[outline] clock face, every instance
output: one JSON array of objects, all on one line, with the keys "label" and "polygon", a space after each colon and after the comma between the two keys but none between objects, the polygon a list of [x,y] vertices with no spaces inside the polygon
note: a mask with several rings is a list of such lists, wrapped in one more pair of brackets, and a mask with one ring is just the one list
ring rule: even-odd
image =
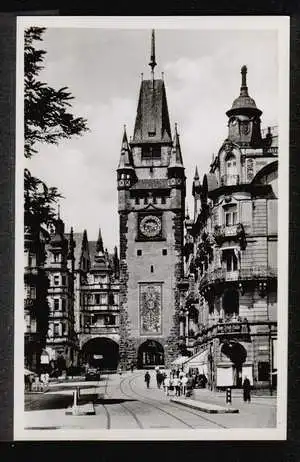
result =
[{"label": "clock face", "polygon": [[158,235],[160,233],[161,229],[161,221],[159,217],[152,215],[148,215],[141,220],[140,225],[140,230],[143,235],[147,237],[154,237]]}]

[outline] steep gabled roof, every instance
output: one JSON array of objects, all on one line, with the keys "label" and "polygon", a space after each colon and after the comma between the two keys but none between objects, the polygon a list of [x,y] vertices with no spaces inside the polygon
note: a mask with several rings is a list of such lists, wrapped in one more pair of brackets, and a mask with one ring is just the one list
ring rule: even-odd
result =
[{"label": "steep gabled roof", "polygon": [[141,85],[139,99],[132,143],[146,143],[167,142],[171,142],[171,132],[169,116],[164,81],[160,79],[155,80],[142,80]]}]

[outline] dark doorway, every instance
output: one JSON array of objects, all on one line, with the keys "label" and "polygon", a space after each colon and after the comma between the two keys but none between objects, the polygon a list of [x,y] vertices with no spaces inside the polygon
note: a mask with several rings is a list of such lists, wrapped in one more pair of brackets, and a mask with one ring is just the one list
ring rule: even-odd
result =
[{"label": "dark doorway", "polygon": [[228,315],[238,314],[239,312],[239,295],[237,290],[233,289],[229,289],[227,290],[226,290],[223,296],[223,308],[225,316]]},{"label": "dark doorway", "polygon": [[159,342],[152,340],[147,340],[139,347],[138,354],[138,362],[137,367],[140,369],[158,365],[164,365],[164,351],[163,347]]},{"label": "dark doorway", "polygon": [[102,370],[116,370],[118,365],[119,357],[119,347],[117,343],[112,340],[108,338],[96,338],[90,340],[83,345],[81,355],[82,353],[82,362],[90,365],[88,366],[99,368]]}]

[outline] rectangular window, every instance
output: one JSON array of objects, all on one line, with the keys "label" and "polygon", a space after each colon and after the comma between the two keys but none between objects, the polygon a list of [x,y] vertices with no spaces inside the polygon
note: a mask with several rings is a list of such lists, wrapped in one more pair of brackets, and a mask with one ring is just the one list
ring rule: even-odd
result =
[{"label": "rectangular window", "polygon": [[59,262],[59,254],[55,253],[53,255],[53,261],[55,262]]},{"label": "rectangular window", "polygon": [[64,298],[60,301],[62,301],[62,311],[65,312],[66,310],[66,299]]},{"label": "rectangular window", "polygon": [[225,219],[225,225],[228,226],[233,226],[237,224],[237,206],[235,205],[229,205],[231,206],[224,207]]},{"label": "rectangular window", "polygon": [[107,304],[107,295],[105,294],[100,294],[100,304],[102,305]]},{"label": "rectangular window", "polygon": [[153,196],[153,204],[157,204],[157,196]]},{"label": "rectangular window", "polygon": [[139,249],[137,251],[137,256],[142,256],[142,251],[143,250]]},{"label": "rectangular window", "polygon": [[62,285],[65,286],[66,284],[66,276],[64,275],[62,275]]},{"label": "rectangular window", "polygon": [[54,275],[53,280],[54,285],[57,286],[60,284],[60,276],[58,275]]},{"label": "rectangular window", "polygon": [[98,305],[100,304],[100,294],[95,294],[95,304]]},{"label": "rectangular window", "polygon": [[148,203],[148,199],[147,195],[144,199],[144,204],[147,205]]},{"label": "rectangular window", "polygon": [[59,299],[54,299],[54,310],[59,310]]},{"label": "rectangular window", "polygon": [[162,255],[166,256],[167,254],[167,249],[162,249]]},{"label": "rectangular window", "polygon": [[269,362],[258,362],[258,381],[269,381],[270,375],[270,366]]},{"label": "rectangular window", "polygon": [[224,258],[226,265],[226,270],[229,272],[233,271],[237,271],[238,267],[238,263],[237,258],[233,250],[226,250],[222,253],[224,254]]},{"label": "rectangular window", "polygon": [[161,200],[161,204],[166,204],[166,197],[162,196]]},{"label": "rectangular window", "polygon": [[62,334],[63,336],[67,334],[67,330],[66,325],[65,323],[62,323]]},{"label": "rectangular window", "polygon": [[138,205],[140,204],[140,199],[141,198],[137,197],[135,199],[135,204]]},{"label": "rectangular window", "polygon": [[54,336],[59,336],[59,326],[60,328],[59,324],[54,324]]}]

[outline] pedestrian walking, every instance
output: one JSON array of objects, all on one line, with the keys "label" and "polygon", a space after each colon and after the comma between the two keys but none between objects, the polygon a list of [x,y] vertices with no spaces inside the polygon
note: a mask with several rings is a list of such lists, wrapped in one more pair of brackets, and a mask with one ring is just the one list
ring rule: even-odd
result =
[{"label": "pedestrian walking", "polygon": [[151,376],[150,378],[150,375],[148,371],[145,373],[145,380],[147,388],[149,388]]},{"label": "pedestrian walking", "polygon": [[175,396],[181,397],[180,396],[180,394],[181,382],[179,378],[180,377],[175,377],[173,381],[173,384],[175,388]]},{"label": "pedestrian walking", "polygon": [[247,376],[246,376],[243,383],[243,396],[244,402],[249,402],[250,404],[251,398],[251,386],[250,381]]},{"label": "pedestrian walking", "polygon": [[171,383],[171,379],[168,377],[167,376],[164,380],[164,390],[167,396],[169,396],[170,387]]},{"label": "pedestrian walking", "polygon": [[181,380],[182,386],[182,392],[185,397],[186,395],[187,387],[188,379],[186,375],[184,375]]}]

